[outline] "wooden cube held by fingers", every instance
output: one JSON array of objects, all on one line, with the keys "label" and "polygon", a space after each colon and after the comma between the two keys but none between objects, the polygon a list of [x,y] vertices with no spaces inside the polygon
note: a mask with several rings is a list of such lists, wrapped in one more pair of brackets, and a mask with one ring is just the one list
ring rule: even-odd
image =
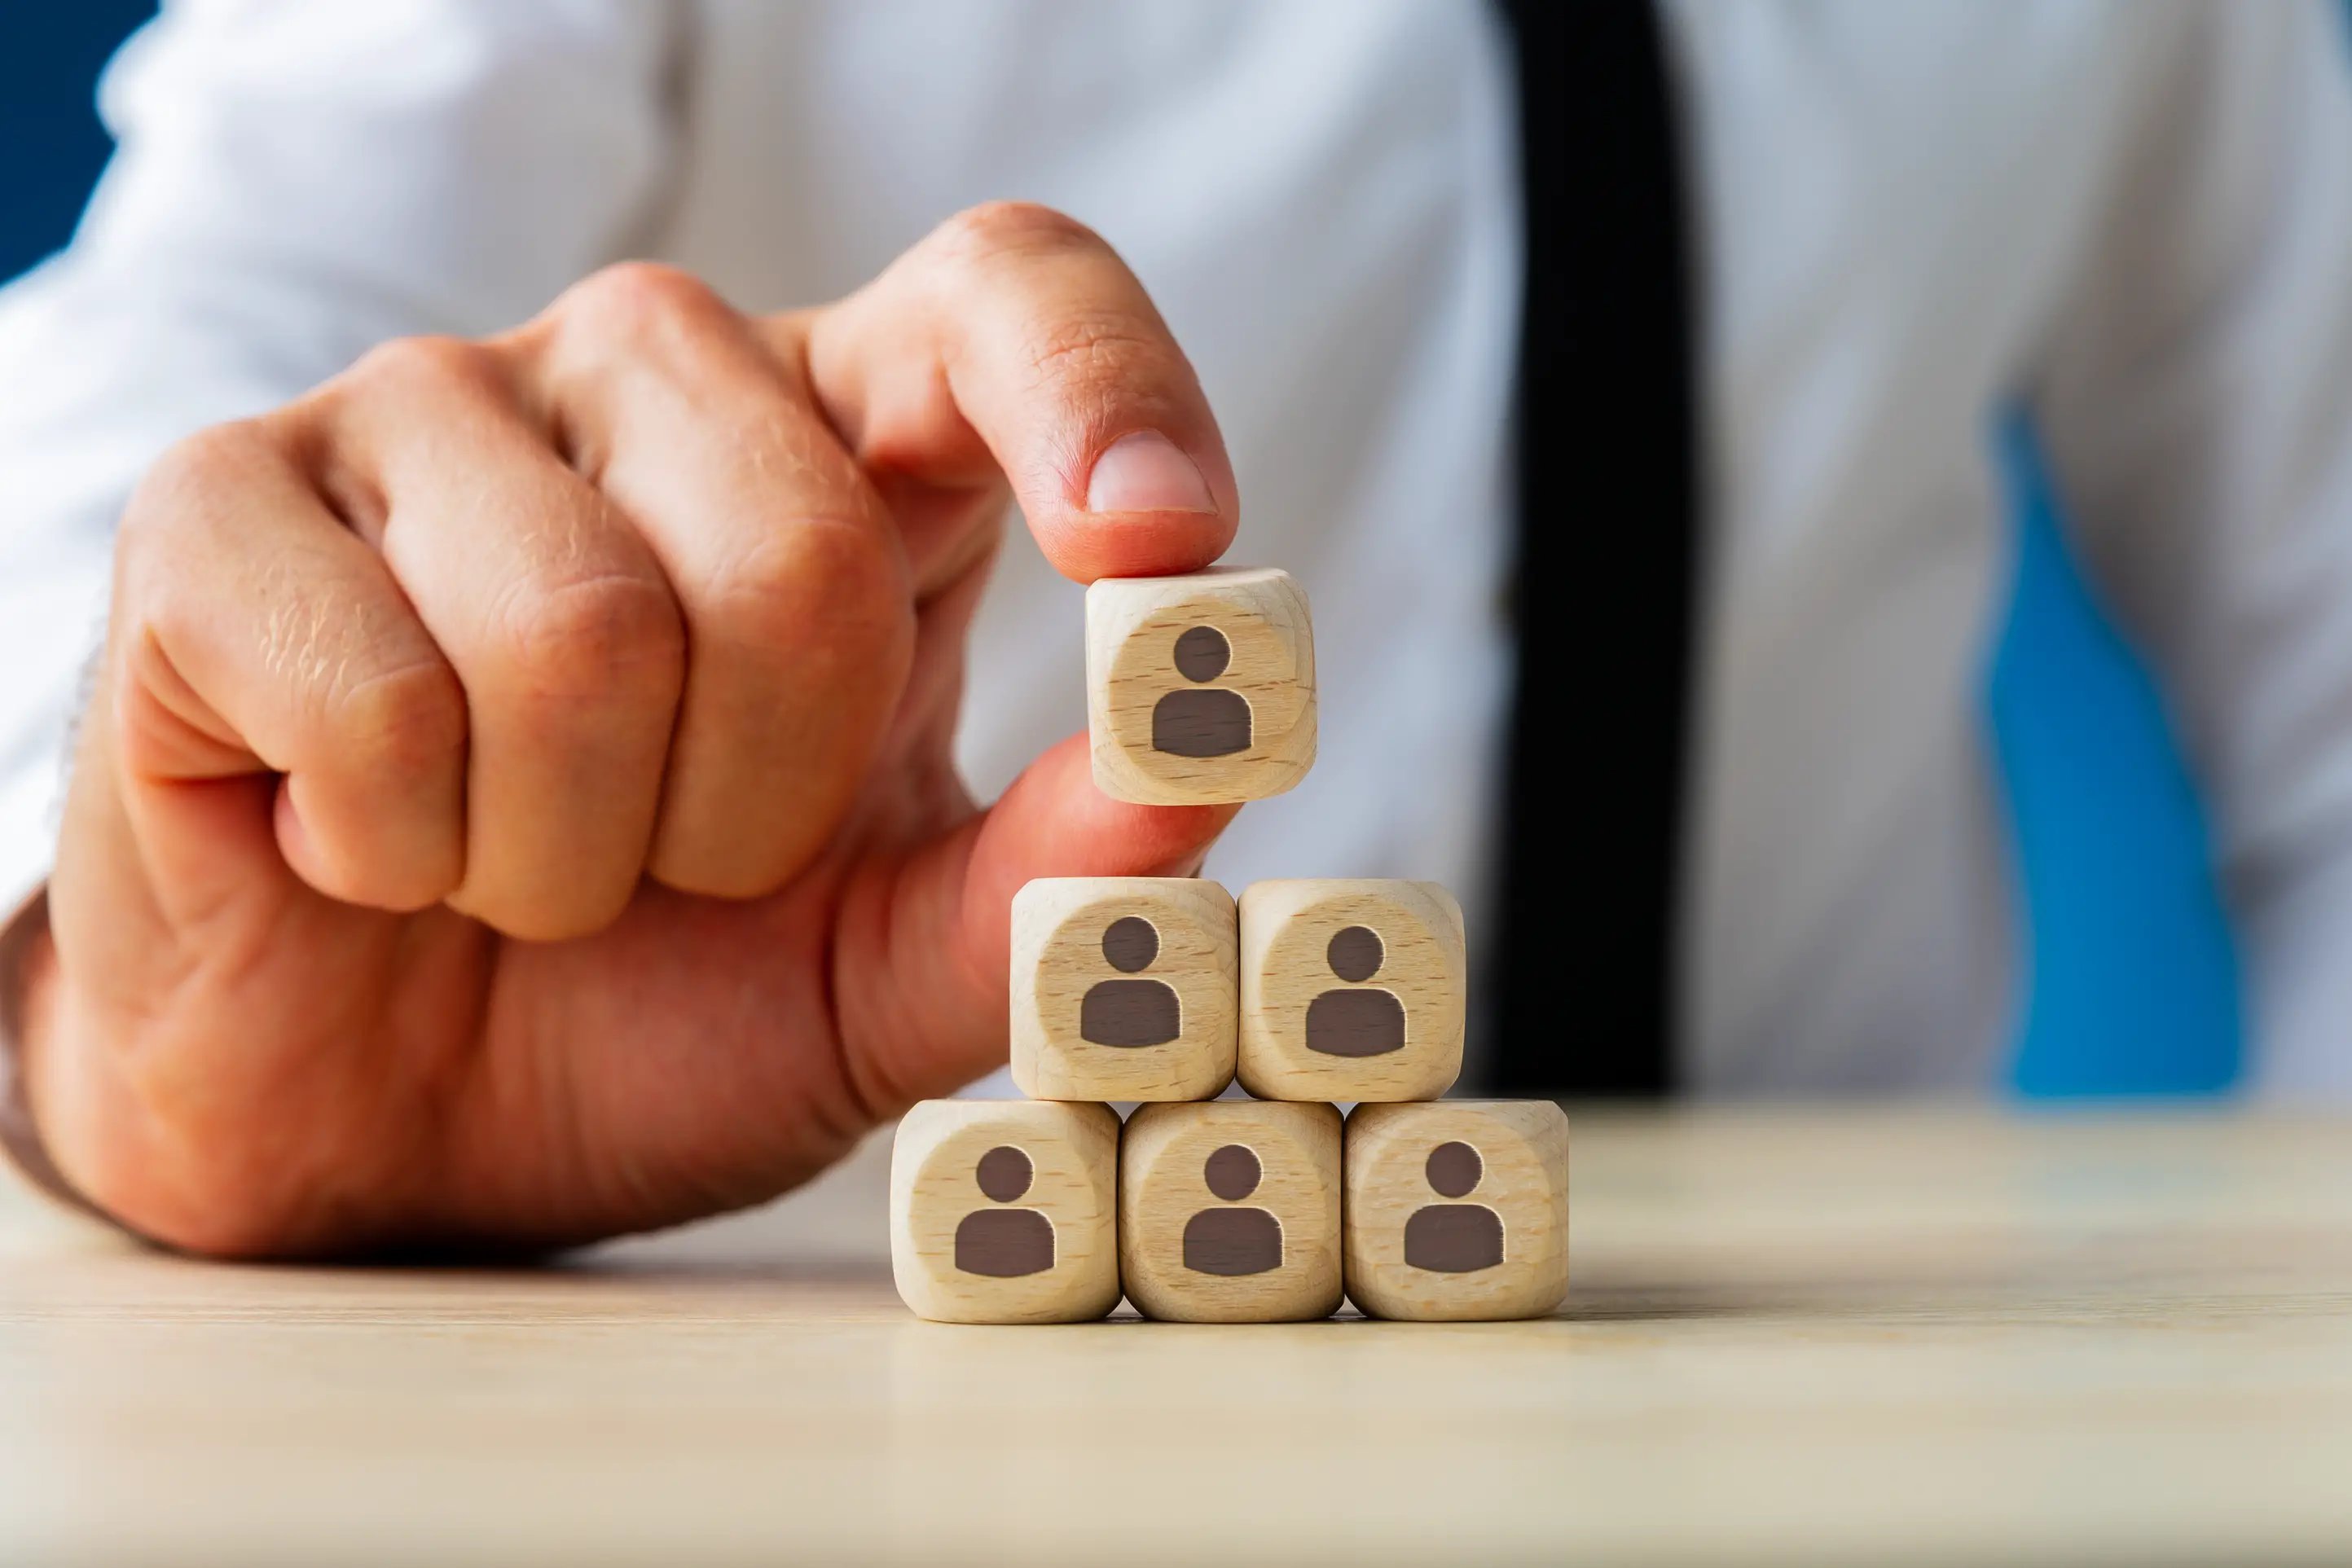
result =
[{"label": "wooden cube held by fingers", "polygon": [[1230,1083],[1234,1066],[1238,943],[1235,904],[1226,890],[1212,881],[1169,878],[1071,878],[1032,880],[1014,896],[1012,912],[1011,1064],[1013,1081],[1026,1095],[1051,1100],[1145,1102],[1212,1099]]},{"label": "wooden cube held by fingers", "polygon": [[1339,1115],[1332,1105],[1225,1100],[1203,1103],[1146,1105],[1132,1113],[1122,1134],[1119,1184],[1121,1277],[1129,1301],[1148,1317],[1192,1322],[1288,1322],[1327,1317],[1340,1301]]},{"label": "wooden cube held by fingers", "polygon": [[1115,800],[1152,804],[1202,804],[1261,799],[1293,789],[1313,764],[1317,734],[1316,678],[1309,607],[1294,580],[1276,569],[1218,569],[1185,578],[1097,580],[1087,592],[1087,660],[1093,773],[1097,787]]},{"label": "wooden cube held by fingers", "polygon": [[1104,1317],[1119,1300],[1116,1210],[1118,1118],[1107,1105],[1041,1102],[949,1100],[920,1103],[901,1120],[893,1147],[891,1191],[893,1273],[899,1295],[917,1314],[933,1321],[969,1323],[1076,1322]]},{"label": "wooden cube held by fingers", "polygon": [[1263,882],[1245,888],[1239,904],[1242,977],[1237,1072],[1245,1090],[1261,1099],[1381,1102],[1435,1099],[1454,1083],[1461,1069],[1466,999],[1467,955],[1461,909],[1449,892],[1434,883],[1384,880],[1314,879]]},{"label": "wooden cube held by fingers", "polygon": [[1344,1137],[1346,1291],[1349,1299],[1369,1316],[1415,1321],[1518,1319],[1546,1315],[1562,1301],[1568,1284],[1567,1121],[1558,1105],[1545,1100],[1360,1104],[1349,1116]]}]

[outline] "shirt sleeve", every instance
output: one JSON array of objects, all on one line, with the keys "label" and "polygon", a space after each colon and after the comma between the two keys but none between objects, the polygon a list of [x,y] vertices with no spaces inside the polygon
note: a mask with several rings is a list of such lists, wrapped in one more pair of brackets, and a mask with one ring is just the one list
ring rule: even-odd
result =
[{"label": "shirt sleeve", "polygon": [[132,486],[163,447],[195,429],[286,402],[385,338],[421,332],[485,333],[525,318],[586,270],[625,252],[653,219],[670,146],[673,8],[646,0],[182,0],[130,42],[105,75],[100,107],[120,145],[69,249],[0,295],[0,908],[46,874],[68,728],[103,618],[112,526]]},{"label": "shirt sleeve", "polygon": [[2030,396],[2084,558],[2125,625],[2150,656],[2212,809],[2221,873],[2246,952],[2253,1089],[2275,1096],[2352,1098],[2352,40],[2329,0],[2153,9],[2105,194]]}]

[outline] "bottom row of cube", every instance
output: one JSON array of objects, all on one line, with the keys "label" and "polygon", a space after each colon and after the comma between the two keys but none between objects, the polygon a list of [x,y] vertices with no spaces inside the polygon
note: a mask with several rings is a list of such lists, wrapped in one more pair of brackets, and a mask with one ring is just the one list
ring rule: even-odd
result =
[{"label": "bottom row of cube", "polygon": [[1107,1104],[1020,1101],[930,1101],[914,1107],[898,1126],[892,1168],[893,1266],[898,1293],[920,1317],[959,1323],[1074,1322],[1104,1317],[1124,1294],[1146,1317],[1185,1322],[1290,1322],[1330,1316],[1345,1296],[1370,1316],[1411,1320],[1497,1320],[1540,1316],[1559,1305],[1567,1284],[1567,1125],[1559,1106],[1545,1101],[1454,1101],[1361,1104],[1344,1120],[1331,1104],[1237,1100],[1143,1105],[1124,1124]]}]

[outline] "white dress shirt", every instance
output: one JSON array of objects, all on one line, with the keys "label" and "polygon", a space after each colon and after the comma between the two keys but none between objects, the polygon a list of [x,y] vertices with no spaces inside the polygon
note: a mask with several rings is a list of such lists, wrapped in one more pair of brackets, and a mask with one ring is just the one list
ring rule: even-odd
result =
[{"label": "white dress shirt", "polygon": [[[142,468],[177,434],[286,400],[390,335],[502,329],[608,259],[651,255],[693,268],[749,310],[803,305],[847,292],[950,212],[995,196],[1042,200],[1092,224],[1129,258],[1196,362],[1235,460],[1245,518],[1233,558],[1290,568],[1315,602],[1323,751],[1301,789],[1246,810],[1208,868],[1230,885],[1291,874],[1436,877],[1460,891],[1480,938],[1508,672],[1507,429],[1519,274],[1507,43],[1486,6],[1433,0],[1208,0],[1111,6],[1066,0],[479,4],[478,0],[184,0],[130,46],[106,79],[102,107],[123,145],[71,250],[0,301],[0,894],[37,880],[48,860],[64,734],[102,610],[111,523]],[[2035,411],[2097,579],[2158,669],[2212,804],[2253,986],[2257,1082],[2282,1093],[2352,1092],[2352,82],[2337,16],[2322,2],[1686,0],[1669,6],[1692,162],[1709,516],[1684,941],[1685,1076],[1701,1092],[1989,1087],[2017,1012],[2017,911],[1977,696],[2007,566],[1991,425],[2013,402]],[[983,793],[1083,720],[1080,595],[1016,538],[979,622],[961,754]],[[1567,444],[1547,526],[1605,533],[1643,520],[1585,512]],[[1531,583],[1534,613],[1570,615],[1608,581]],[[1602,920],[1611,898],[1566,866],[1559,895]],[[1593,734],[1563,769],[1609,766],[1611,737]]]}]

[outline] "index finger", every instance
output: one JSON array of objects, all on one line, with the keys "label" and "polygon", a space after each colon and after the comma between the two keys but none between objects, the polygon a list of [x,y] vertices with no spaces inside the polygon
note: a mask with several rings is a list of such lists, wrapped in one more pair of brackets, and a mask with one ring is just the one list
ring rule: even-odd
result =
[{"label": "index finger", "polygon": [[859,292],[806,319],[805,357],[815,394],[845,442],[870,467],[950,487],[986,486],[1007,478],[1041,549],[1058,570],[1082,583],[1102,577],[1173,575],[1202,570],[1231,544],[1239,516],[1232,465],[1195,373],[1139,280],[1106,242],[1078,223],[1040,206],[993,203],[951,218]]}]

